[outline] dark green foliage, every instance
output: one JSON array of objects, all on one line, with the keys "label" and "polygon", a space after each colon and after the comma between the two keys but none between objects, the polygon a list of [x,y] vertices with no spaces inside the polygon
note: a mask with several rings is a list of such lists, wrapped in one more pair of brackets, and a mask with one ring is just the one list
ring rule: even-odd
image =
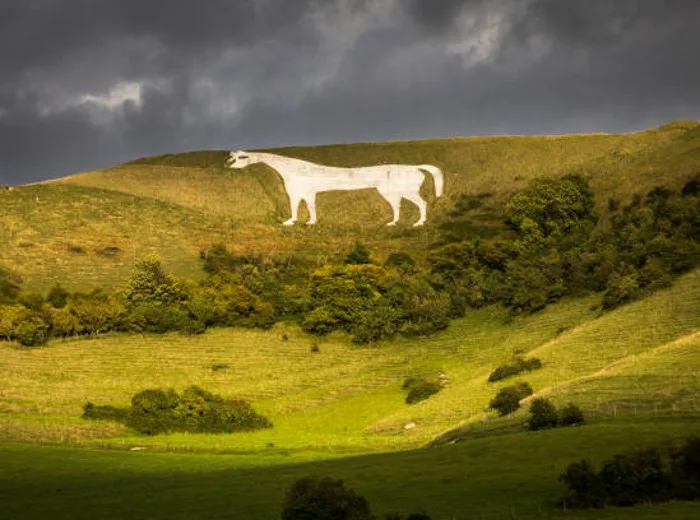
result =
[{"label": "dark green foliage", "polygon": [[520,355],[516,355],[510,363],[497,367],[490,375],[488,381],[490,382],[494,382],[526,372],[538,369],[542,367],[541,361],[537,358],[525,358]]},{"label": "dark green foliage", "polygon": [[260,429],[273,427],[271,423],[264,417],[256,413],[248,402],[241,400],[226,400],[197,386],[190,386],[179,396],[174,390],[150,389],[139,392],[132,397],[130,408],[123,409],[110,406],[97,406],[88,402],[84,408],[83,418],[114,420],[120,422],[137,431],[149,435],[171,432],[214,433],[227,433]]},{"label": "dark green foliage", "polygon": [[371,264],[338,266],[329,265],[316,270],[311,275],[309,281],[309,300],[312,306],[306,313],[301,324],[304,331],[316,334],[326,334],[338,329],[350,333],[356,343],[365,343],[389,338],[398,333],[409,336],[431,333],[446,327],[449,322],[450,296],[433,288],[424,278],[417,274],[404,274]]},{"label": "dark green foliage", "polygon": [[229,252],[224,245],[219,243],[212,245],[208,251],[200,253],[200,257],[204,259],[203,270],[210,274],[215,274],[224,271],[235,272],[237,267],[243,264],[240,259]]},{"label": "dark green foliage", "polygon": [[370,520],[374,519],[367,500],[353,491],[345,488],[342,480],[337,480],[326,477],[322,478],[314,477],[305,477],[298,480],[286,493],[281,518],[285,520]]},{"label": "dark green foliage", "polygon": [[543,238],[553,236],[568,240],[587,236],[587,232],[594,226],[598,218],[594,204],[594,196],[585,178],[577,174],[571,174],[559,179],[542,177],[531,181],[527,188],[515,194],[506,206],[506,223],[521,233],[526,230],[526,235],[535,232],[541,234]]},{"label": "dark green foliage", "polygon": [[693,196],[700,195],[700,177],[692,179],[686,183],[683,187],[681,191],[682,196]]},{"label": "dark green foliage", "polygon": [[560,477],[560,481],[566,484],[572,493],[564,502],[570,507],[602,507],[606,505],[621,506],[629,506],[639,503],[660,502],[672,500],[689,500],[700,499],[700,437],[691,437],[679,448],[671,448],[663,452],[656,449],[638,450],[616,455],[604,463],[600,471],[596,472],[586,460],[570,464]]},{"label": "dark green foliage", "polygon": [[22,346],[35,346],[43,344],[48,340],[50,325],[40,315],[32,315],[23,320],[15,327],[13,336]]},{"label": "dark green foliage", "polygon": [[601,479],[589,462],[584,460],[570,464],[559,478],[573,493],[573,494],[564,501],[568,507],[581,508],[600,508],[604,506],[606,501],[607,495],[604,485]]},{"label": "dark green foliage", "polygon": [[443,234],[443,245],[433,250],[428,259],[432,272],[453,298],[455,311],[461,304],[473,307],[499,302],[507,306],[514,314],[537,311],[567,295],[577,296],[592,291],[605,291],[603,309],[608,310],[670,285],[674,277],[700,264],[700,200],[697,196],[696,182],[689,181],[680,194],[659,186],[644,196],[637,196],[623,208],[617,200],[609,200],[610,220],[596,228],[598,216],[594,208],[592,192],[582,175],[569,175],[564,177],[535,179],[523,190],[513,195],[505,209],[505,221],[510,233],[502,232],[499,238],[456,241]]},{"label": "dark green foliage", "polygon": [[373,263],[368,250],[366,248],[362,243],[358,241],[355,244],[353,248],[344,259],[344,263],[350,265],[369,264]]},{"label": "dark green foliage", "polygon": [[599,474],[608,495],[608,501],[611,505],[620,506],[629,506],[642,502],[664,501],[671,487],[669,476],[665,473],[660,451],[653,449],[632,452],[628,454],[615,455],[612,459],[605,463]]},{"label": "dark green foliage", "polygon": [[13,303],[20,292],[21,281],[22,282],[21,278],[4,267],[0,266],[0,304]]},{"label": "dark green foliage", "polygon": [[353,329],[353,335],[352,342],[360,344],[364,344],[390,338],[396,334],[400,327],[404,314],[398,310],[388,305],[378,305],[369,309],[360,316],[360,322]]},{"label": "dark green foliage", "polygon": [[568,405],[563,408],[559,410],[558,416],[558,420],[557,424],[560,426],[570,426],[583,423],[584,421],[584,417],[583,413],[580,408],[573,403],[569,403]]},{"label": "dark green foliage", "polygon": [[155,255],[150,255],[138,262],[124,292],[125,299],[130,306],[168,306],[182,301],[187,298],[184,289],[177,284],[165,270],[159,257]]},{"label": "dark green foliage", "polygon": [[108,420],[117,422],[126,423],[128,419],[128,409],[106,405],[102,406],[95,405],[89,402],[84,405],[82,418],[96,420]]},{"label": "dark green foliage", "polygon": [[405,401],[408,404],[414,404],[423,400],[425,400],[437,393],[442,389],[442,385],[437,381],[425,380],[427,379],[410,377],[405,380],[401,388],[408,391]]},{"label": "dark green foliage", "polygon": [[670,455],[671,459],[670,464],[672,478],[675,486],[677,498],[683,500],[695,500],[700,499],[700,437],[694,436],[689,438],[685,441],[684,445],[677,449],[670,449]]},{"label": "dark green foliage", "polygon": [[558,422],[558,415],[555,407],[550,401],[544,398],[534,398],[530,406],[530,416],[527,422],[528,429],[535,431],[538,430],[553,428],[557,426]]},{"label": "dark green foliage", "polygon": [[500,416],[505,416],[517,410],[520,406],[520,400],[532,394],[534,392],[528,383],[521,382],[514,385],[502,388],[490,402],[489,406],[490,408],[498,411]]},{"label": "dark green foliage", "polygon": [[415,261],[408,254],[401,252],[391,253],[388,257],[384,264],[385,267],[392,268],[409,268],[415,265]]},{"label": "dark green foliage", "polygon": [[46,301],[51,304],[52,307],[57,309],[65,307],[68,301],[70,293],[58,283],[51,288],[46,298]]}]

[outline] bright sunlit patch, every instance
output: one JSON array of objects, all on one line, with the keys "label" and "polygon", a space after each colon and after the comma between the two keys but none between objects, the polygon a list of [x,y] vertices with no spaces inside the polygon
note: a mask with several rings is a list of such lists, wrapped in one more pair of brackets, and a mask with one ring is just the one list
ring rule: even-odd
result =
[{"label": "bright sunlit patch", "polygon": [[138,106],[142,105],[142,94],[143,84],[138,82],[119,83],[111,89],[106,94],[94,95],[90,94],[82,95],[79,99],[79,103],[90,103],[99,105],[110,110],[116,110],[129,101],[134,103]]}]

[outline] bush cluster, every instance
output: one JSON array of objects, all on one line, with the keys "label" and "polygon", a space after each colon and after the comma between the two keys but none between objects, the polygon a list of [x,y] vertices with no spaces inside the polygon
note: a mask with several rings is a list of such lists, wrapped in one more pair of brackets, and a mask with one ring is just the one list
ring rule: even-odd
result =
[{"label": "bush cluster", "polygon": [[616,455],[604,463],[600,470],[596,471],[586,459],[570,464],[559,478],[572,492],[564,501],[568,507],[587,508],[600,508],[608,505],[617,506],[629,506],[644,502],[662,502],[672,500],[700,500],[700,437],[689,437],[681,447],[668,449],[664,452],[656,449],[639,450]]},{"label": "bush cluster", "polygon": [[520,401],[533,393],[533,390],[529,384],[525,382],[519,382],[514,385],[505,387],[500,390],[494,398],[490,401],[489,408],[493,409],[498,411],[500,416],[505,416],[515,411],[520,408]]},{"label": "bush cluster", "polygon": [[431,520],[428,515],[421,513],[413,513],[406,516],[394,513],[378,517],[373,514],[366,498],[345,487],[344,481],[326,477],[321,478],[309,476],[299,479],[286,492],[281,516],[282,520],[426,520]]},{"label": "bush cluster", "polygon": [[503,211],[508,232],[489,239],[463,239],[445,234],[442,246],[435,249],[428,258],[434,278],[447,290],[471,308],[493,303],[505,304],[513,313],[534,312],[565,296],[604,291],[603,310],[609,310],[669,285],[676,276],[700,264],[700,197],[695,188],[697,181],[691,181],[678,193],[658,186],[644,196],[637,196],[622,208],[614,204],[605,226],[599,226],[593,194],[582,175],[568,175],[561,178],[541,178],[533,180],[525,189],[513,195]]},{"label": "bush cluster", "polygon": [[268,428],[273,427],[269,420],[255,412],[251,405],[243,400],[227,400],[196,386],[190,386],[180,395],[173,390],[147,389],[132,396],[130,408],[121,408],[110,406],[99,406],[89,402],[84,407],[83,418],[88,419],[118,421],[141,433],[149,435],[172,432],[211,433],[228,433]]},{"label": "bush cluster", "polygon": [[490,375],[488,379],[489,382],[496,382],[525,372],[529,372],[543,367],[541,361],[537,358],[525,358],[520,355],[516,355],[510,363],[497,367]]},{"label": "bush cluster", "polygon": [[560,426],[570,426],[580,424],[584,422],[584,416],[579,407],[572,403],[557,411],[556,407],[548,400],[544,398],[537,398],[532,401],[530,408],[530,415],[527,424],[529,430],[539,430],[553,428]]},{"label": "bush cluster", "polygon": [[407,395],[404,401],[408,404],[414,404],[427,399],[441,390],[442,386],[439,381],[429,380],[422,378],[408,377],[402,385],[402,389],[407,391]]}]

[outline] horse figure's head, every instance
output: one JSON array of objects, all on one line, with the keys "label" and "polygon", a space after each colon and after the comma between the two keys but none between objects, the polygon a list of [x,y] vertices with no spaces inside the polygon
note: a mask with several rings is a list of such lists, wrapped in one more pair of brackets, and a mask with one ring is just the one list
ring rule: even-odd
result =
[{"label": "horse figure's head", "polygon": [[249,153],[244,151],[239,150],[237,151],[231,151],[226,161],[226,165],[228,168],[239,169],[245,168],[245,167],[258,161],[254,160]]}]

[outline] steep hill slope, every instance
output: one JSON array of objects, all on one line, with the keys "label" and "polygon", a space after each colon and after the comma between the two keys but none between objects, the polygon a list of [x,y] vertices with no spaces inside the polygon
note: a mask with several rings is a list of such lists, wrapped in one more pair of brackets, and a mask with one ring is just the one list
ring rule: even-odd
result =
[{"label": "steep hill slope", "polygon": [[[0,440],[32,442],[67,442],[79,445],[121,447],[139,445],[161,450],[193,450],[258,453],[267,456],[283,453],[303,458],[420,447],[441,435],[447,440],[512,427],[524,421],[527,407],[503,419],[486,409],[491,398],[504,386],[523,380],[532,385],[536,396],[550,396],[557,405],[575,400],[590,419],[653,414],[678,415],[700,412],[700,387],[696,379],[700,354],[700,271],[696,270],[680,278],[674,286],[603,315],[590,309],[596,297],[561,302],[533,315],[504,322],[507,312],[495,306],[471,312],[442,332],[420,339],[403,339],[361,349],[339,334],[321,340],[305,335],[297,327],[281,324],[269,331],[214,329],[201,336],[163,335],[122,335],[55,341],[39,349],[18,349],[0,342],[0,376],[4,382],[0,395]],[[84,403],[127,405],[132,394],[147,387],[171,387],[181,390],[193,383],[230,398],[241,397],[249,400],[276,425],[270,430],[224,436],[179,434],[143,438],[116,424],[80,420]],[[428,400],[407,406],[401,384],[407,376],[436,377],[441,370],[449,377],[446,388]],[[518,350],[539,358],[544,366],[537,371],[496,383],[487,382],[489,373]],[[320,352],[312,352],[311,342],[318,342]]]},{"label": "steep hill slope", "polygon": [[609,199],[627,200],[635,193],[643,194],[659,184],[675,189],[700,171],[700,124],[690,121],[680,121],[651,130],[621,135],[600,134],[532,137],[505,136],[286,148],[269,151],[326,164],[344,166],[384,163],[432,163],[443,169],[445,176],[445,196],[435,201],[430,180],[423,187],[430,202],[428,226],[420,230],[409,227],[417,218],[417,208],[404,200],[401,225],[396,230],[383,226],[390,218],[388,204],[373,190],[322,193],[318,200],[319,224],[311,229],[299,224],[290,230],[278,224],[289,216],[288,200],[276,172],[261,164],[242,170],[224,169],[225,151],[194,152],[146,158],[99,171],[88,172],[50,182],[0,192],[0,243],[0,262],[24,275],[27,287],[43,291],[58,280],[72,288],[114,284],[125,276],[126,264],[152,250],[161,255],[167,267],[177,274],[193,276],[198,272],[197,252],[215,242],[225,242],[232,251],[280,255],[296,254],[313,263],[344,253],[359,236],[380,259],[392,251],[403,250],[419,256],[435,240],[438,227],[461,194],[490,194],[489,211],[482,215],[484,226],[500,220],[498,210],[509,195],[535,177],[580,172],[588,177],[603,213]]}]

